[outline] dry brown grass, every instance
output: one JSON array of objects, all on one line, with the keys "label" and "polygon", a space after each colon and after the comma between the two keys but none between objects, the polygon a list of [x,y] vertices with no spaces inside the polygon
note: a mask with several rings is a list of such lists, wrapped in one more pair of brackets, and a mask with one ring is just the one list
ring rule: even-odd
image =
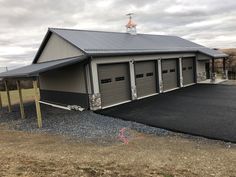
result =
[{"label": "dry brown grass", "polygon": [[[22,93],[23,99],[24,102],[28,102],[34,100],[34,90],[32,89],[22,89]],[[16,104],[19,103],[19,95],[17,90],[13,90],[15,91],[10,91],[10,95],[11,101],[12,104]],[[2,91],[0,92],[3,105],[4,106],[8,105],[7,104],[7,96],[6,92]]]},{"label": "dry brown grass", "polygon": [[236,56],[236,48],[228,48],[226,49],[221,49],[223,52],[228,53],[235,53]]},{"label": "dry brown grass", "polygon": [[230,60],[232,60],[230,63],[232,68],[233,67],[236,66],[236,48],[230,48],[228,49],[221,49],[222,51],[229,55]]},{"label": "dry brown grass", "polygon": [[0,126],[0,176],[28,176],[32,177],[47,176],[105,176],[103,177],[111,176],[144,177],[148,176],[173,177],[195,177],[199,176],[204,177],[236,177],[236,171],[235,167],[236,161],[236,146],[231,144],[231,149],[224,144],[217,143],[213,141],[198,141],[175,136],[168,136],[162,137],[139,134],[135,134],[136,138],[126,145],[120,143],[110,144],[105,146],[89,143],[80,143],[68,138],[64,137],[45,134],[35,134],[9,130],[7,127]]}]

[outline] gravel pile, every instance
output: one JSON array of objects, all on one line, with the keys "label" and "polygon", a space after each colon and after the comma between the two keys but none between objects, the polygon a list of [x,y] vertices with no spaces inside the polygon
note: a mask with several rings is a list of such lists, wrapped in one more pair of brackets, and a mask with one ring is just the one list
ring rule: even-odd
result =
[{"label": "gravel pile", "polygon": [[36,116],[34,104],[28,104],[24,106],[27,118],[23,119],[20,118],[19,109],[17,106],[13,107],[13,113],[8,113],[6,108],[0,111],[0,123],[5,123],[14,129],[32,132],[49,132],[62,135],[66,135],[73,136],[77,137],[82,140],[89,140],[105,142],[117,139],[119,132],[122,128],[126,129],[125,134],[127,137],[131,136],[129,132],[132,132],[129,130],[135,130],[139,132],[150,134],[161,135],[166,135],[170,133],[170,132],[166,130],[148,126],[141,124],[133,122],[127,121],[122,120],[93,113],[92,111],[85,111],[81,112],[75,111],[70,111],[64,110],[42,105],[43,127],[42,129],[38,129],[37,126]]}]

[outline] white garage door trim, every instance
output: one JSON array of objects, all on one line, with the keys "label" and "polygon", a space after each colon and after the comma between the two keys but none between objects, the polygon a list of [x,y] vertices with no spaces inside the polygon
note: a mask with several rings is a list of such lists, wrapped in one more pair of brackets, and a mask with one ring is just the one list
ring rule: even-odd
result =
[{"label": "white garage door trim", "polygon": [[131,102],[133,100],[128,100],[126,101],[117,103],[106,106],[103,106],[102,109],[110,108],[111,107],[116,106],[127,103]]},{"label": "white garage door trim", "polygon": [[137,100],[138,100],[142,99],[153,96],[160,94],[158,93],[153,93],[155,94],[144,95],[146,96],[138,97]]},{"label": "white garage door trim", "polygon": [[164,93],[176,90],[180,88],[181,87],[176,87],[176,88],[165,90],[162,92]]}]

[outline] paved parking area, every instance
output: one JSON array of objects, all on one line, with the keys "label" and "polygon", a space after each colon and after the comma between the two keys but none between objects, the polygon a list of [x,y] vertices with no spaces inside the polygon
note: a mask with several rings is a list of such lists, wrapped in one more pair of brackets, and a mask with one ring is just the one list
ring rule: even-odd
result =
[{"label": "paved parking area", "polygon": [[236,142],[236,86],[226,85],[207,85],[200,84],[184,88],[136,101],[114,107],[99,111],[98,113],[105,115],[138,122],[153,126],[190,134],[197,135],[209,138],[227,141]]}]

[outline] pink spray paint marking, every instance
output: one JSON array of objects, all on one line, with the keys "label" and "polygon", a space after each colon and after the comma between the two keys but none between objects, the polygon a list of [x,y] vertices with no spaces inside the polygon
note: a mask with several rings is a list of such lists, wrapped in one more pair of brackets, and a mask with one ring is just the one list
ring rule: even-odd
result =
[{"label": "pink spray paint marking", "polygon": [[119,134],[118,137],[124,144],[128,144],[129,142],[128,138],[124,135],[124,134],[126,130],[126,128],[123,128],[119,130]]}]

